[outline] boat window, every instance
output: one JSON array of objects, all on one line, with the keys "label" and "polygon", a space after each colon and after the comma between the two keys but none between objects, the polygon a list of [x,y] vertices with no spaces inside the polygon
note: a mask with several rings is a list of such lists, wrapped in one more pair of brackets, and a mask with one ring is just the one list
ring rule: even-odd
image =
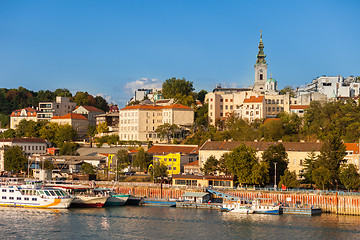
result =
[{"label": "boat window", "polygon": [[13,193],[15,191],[12,189],[10,189],[9,192]]},{"label": "boat window", "polygon": [[2,192],[6,192],[6,189],[2,189]]},{"label": "boat window", "polygon": [[14,200],[14,197],[9,197],[10,200]]},{"label": "boat window", "polygon": [[49,191],[52,196],[56,196],[57,195],[53,192],[55,191]]},{"label": "boat window", "polygon": [[40,194],[44,194],[44,191],[40,191],[39,190]]},{"label": "boat window", "polygon": [[32,201],[36,201],[38,199],[36,198],[32,198]]},{"label": "boat window", "polygon": [[6,196],[2,196],[2,199],[6,199]]},{"label": "boat window", "polygon": [[60,192],[61,191],[55,190],[56,195],[58,196],[62,196]]},{"label": "boat window", "polygon": [[24,200],[27,201],[30,199],[27,197],[25,197]]},{"label": "boat window", "polygon": [[62,195],[62,196],[66,196],[67,195],[66,192],[62,191],[64,190],[59,190]]},{"label": "boat window", "polygon": [[21,200],[21,197],[17,197],[17,200]]},{"label": "boat window", "polygon": [[50,193],[48,191],[44,191],[47,196],[50,196]]}]

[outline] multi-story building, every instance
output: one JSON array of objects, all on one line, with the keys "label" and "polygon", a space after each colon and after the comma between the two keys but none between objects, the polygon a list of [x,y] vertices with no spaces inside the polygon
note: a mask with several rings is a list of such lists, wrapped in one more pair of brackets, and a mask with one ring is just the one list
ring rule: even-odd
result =
[{"label": "multi-story building", "polygon": [[158,162],[165,165],[167,169],[169,175],[178,174],[183,173],[184,165],[198,160],[198,145],[154,145],[146,152],[153,158],[153,163]]},{"label": "multi-story building", "polygon": [[69,113],[63,116],[55,116],[49,121],[57,123],[61,125],[65,125],[67,124],[73,127],[77,132],[79,136],[80,137],[84,137],[86,134],[88,130],[89,122],[87,118],[80,114],[74,113]]},{"label": "multi-story building", "polygon": [[265,100],[264,96],[260,96],[256,97],[257,96],[251,96],[250,98],[244,99],[243,105],[241,109],[242,110],[241,117],[242,118],[249,121],[250,122],[254,121],[256,119],[261,119],[265,118]]},{"label": "multi-story building", "polygon": [[304,166],[305,158],[308,158],[310,153],[314,152],[315,155],[319,155],[322,144],[321,142],[255,142],[249,142],[227,141],[208,141],[202,145],[199,150],[199,163],[200,167],[203,167],[205,163],[210,156],[214,156],[215,158],[220,159],[223,154],[231,152],[235,148],[239,146],[243,143],[257,151],[257,157],[261,162],[263,153],[270,145],[282,144],[286,150],[288,157],[288,167],[290,171],[295,171],[299,179],[304,170]]},{"label": "multi-story building", "polygon": [[80,114],[87,118],[89,122],[90,125],[95,126],[96,126],[96,116],[105,113],[104,111],[97,108],[93,106],[78,106],[73,112],[73,113]]},{"label": "multi-story building", "polygon": [[101,123],[106,122],[106,123],[109,128],[109,132],[118,132],[119,128],[119,112],[109,112],[111,113],[107,113],[98,115],[95,116],[96,121],[96,125],[97,125]]},{"label": "multi-story building", "polygon": [[166,123],[175,124],[183,128],[188,128],[192,126],[194,122],[194,110],[186,106],[179,104],[174,104],[169,106],[145,105],[140,105],[128,106],[120,110],[119,127],[119,136],[120,140],[154,141],[156,142],[160,142],[161,138],[156,132],[157,127]]},{"label": "multi-story building", "polygon": [[55,102],[41,102],[40,101],[37,115],[37,119],[40,121],[50,121],[52,117],[57,116],[62,116],[67,114],[71,112],[76,108],[76,104],[75,102],[71,102],[69,97],[65,97],[57,96]]},{"label": "multi-story building", "polygon": [[0,139],[0,147],[9,146],[19,146],[24,153],[29,156],[29,155],[38,154],[46,154],[46,152],[47,144],[45,140],[40,138],[13,138],[9,139]]},{"label": "multi-story building", "polygon": [[16,129],[17,126],[21,120],[25,120],[29,121],[31,120],[36,122],[37,120],[37,110],[33,109],[35,108],[28,107],[28,108],[21,109],[13,111],[11,115],[10,116],[10,128],[12,129]]}]

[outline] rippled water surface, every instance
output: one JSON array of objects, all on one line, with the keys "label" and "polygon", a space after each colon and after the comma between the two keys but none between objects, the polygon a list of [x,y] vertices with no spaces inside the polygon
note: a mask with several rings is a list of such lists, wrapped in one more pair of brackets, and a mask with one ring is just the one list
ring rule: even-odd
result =
[{"label": "rippled water surface", "polygon": [[283,215],[243,215],[207,210],[182,209],[162,207],[115,207],[113,208],[87,209],[51,210],[8,208],[0,208],[0,227],[1,231],[0,238],[5,239],[135,239],[360,239],[360,217],[352,216],[340,216],[325,214],[316,217]]}]

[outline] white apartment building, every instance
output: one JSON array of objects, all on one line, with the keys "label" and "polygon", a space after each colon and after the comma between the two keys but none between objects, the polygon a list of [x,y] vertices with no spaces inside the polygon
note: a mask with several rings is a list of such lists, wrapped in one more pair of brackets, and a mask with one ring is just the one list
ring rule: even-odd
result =
[{"label": "white apartment building", "polygon": [[37,119],[40,121],[50,121],[52,117],[57,116],[62,116],[67,114],[71,112],[75,109],[77,104],[75,102],[71,102],[69,97],[65,97],[57,96],[55,102],[40,102],[38,108],[39,112],[37,114]]},{"label": "white apartment building", "polygon": [[47,144],[45,140],[40,138],[14,138],[10,139],[0,139],[0,148],[2,148],[5,146],[18,146],[24,151],[26,155],[41,154],[45,154],[46,152]]},{"label": "white apartment building", "polygon": [[194,110],[186,106],[179,104],[174,104],[169,106],[143,105],[128,106],[120,110],[119,116],[119,136],[120,140],[152,141],[160,142],[161,140],[156,131],[157,127],[166,123],[175,124],[181,127],[188,128],[193,125],[194,121]]},{"label": "white apartment building", "polygon": [[17,125],[19,124],[21,120],[25,120],[29,121],[31,120],[36,122],[37,120],[37,110],[36,110],[32,108],[28,107],[23,109],[13,111],[11,115],[10,116],[10,128],[12,129],[16,129]]}]

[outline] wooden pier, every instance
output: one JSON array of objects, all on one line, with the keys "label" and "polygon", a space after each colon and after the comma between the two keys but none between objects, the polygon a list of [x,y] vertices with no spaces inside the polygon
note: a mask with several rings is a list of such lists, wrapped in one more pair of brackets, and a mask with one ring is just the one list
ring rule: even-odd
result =
[{"label": "wooden pier", "polygon": [[187,208],[200,209],[204,209],[221,210],[222,208],[222,204],[218,203],[202,203],[184,202],[177,202],[176,205],[177,208]]}]

